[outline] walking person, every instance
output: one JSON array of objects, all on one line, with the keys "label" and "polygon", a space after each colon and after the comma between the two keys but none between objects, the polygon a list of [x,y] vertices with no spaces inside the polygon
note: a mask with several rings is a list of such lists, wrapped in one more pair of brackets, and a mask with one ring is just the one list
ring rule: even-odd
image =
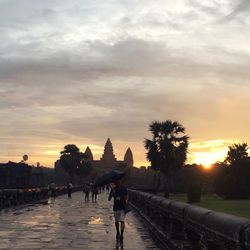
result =
[{"label": "walking person", "polygon": [[123,241],[125,225],[125,207],[127,206],[128,202],[128,196],[127,189],[126,187],[122,185],[121,180],[119,180],[115,182],[115,186],[113,188],[111,185],[111,190],[108,198],[109,202],[112,198],[114,199],[114,203],[113,208],[115,221],[116,233],[116,239],[121,239],[119,240]]},{"label": "walking person", "polygon": [[90,186],[87,184],[86,184],[83,189],[83,191],[85,194],[85,202],[88,202],[89,200]]},{"label": "walking person", "polygon": [[72,188],[73,187],[72,183],[68,183],[67,186],[68,199],[69,198],[71,198]]},{"label": "walking person", "polygon": [[52,197],[56,197],[56,187],[55,183],[51,183],[49,186],[49,195]]},{"label": "walking person", "polygon": [[98,188],[92,187],[92,202],[96,201],[94,202],[96,202],[98,193]]}]

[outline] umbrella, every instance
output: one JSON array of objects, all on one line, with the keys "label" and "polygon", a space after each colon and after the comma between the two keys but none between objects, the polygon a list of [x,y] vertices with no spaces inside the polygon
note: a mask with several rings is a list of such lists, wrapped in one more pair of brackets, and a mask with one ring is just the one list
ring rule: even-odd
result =
[{"label": "umbrella", "polygon": [[97,178],[95,183],[94,186],[97,187],[103,186],[108,184],[112,182],[114,182],[124,177],[125,173],[122,171],[116,170],[112,170]]}]

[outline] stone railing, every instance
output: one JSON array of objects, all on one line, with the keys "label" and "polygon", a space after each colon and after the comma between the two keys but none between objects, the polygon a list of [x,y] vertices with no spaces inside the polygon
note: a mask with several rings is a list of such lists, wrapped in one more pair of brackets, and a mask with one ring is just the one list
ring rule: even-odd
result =
[{"label": "stone railing", "polygon": [[[51,193],[51,189],[47,188],[22,189],[0,189],[0,209],[8,208],[24,204],[37,202],[40,201],[44,200],[48,200],[49,196],[54,196],[63,195],[67,193],[67,187],[64,186],[60,187],[55,187],[52,191]],[[72,188],[72,192],[80,191],[83,187],[77,186]]]},{"label": "stone railing", "polygon": [[162,249],[168,249],[173,250],[177,249],[210,250],[245,250],[250,249],[250,220],[244,218],[233,216],[227,214],[215,212],[210,210],[180,202],[175,201],[139,191],[129,190],[129,198],[131,206],[139,213],[158,243],[161,245]]}]

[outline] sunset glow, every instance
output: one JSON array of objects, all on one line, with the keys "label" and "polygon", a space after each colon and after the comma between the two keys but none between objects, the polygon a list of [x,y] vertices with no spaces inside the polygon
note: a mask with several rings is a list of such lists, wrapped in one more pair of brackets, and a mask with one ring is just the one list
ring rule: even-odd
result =
[{"label": "sunset glow", "polygon": [[[190,164],[194,163],[203,165],[205,168],[209,168],[213,164],[218,161],[222,161],[225,159],[227,152],[229,146],[240,141],[235,139],[233,140],[226,140],[219,139],[215,140],[207,140],[203,141],[191,140],[187,161]],[[45,166],[49,166],[53,167],[56,160],[60,158],[60,153],[63,149],[66,144],[60,143],[56,143],[52,144],[47,144],[41,145],[35,149],[37,151],[29,152],[24,150],[20,151],[18,156],[15,155],[1,156],[2,161],[5,162],[9,161],[9,160],[17,162],[21,160],[23,154],[28,154],[29,158],[28,163],[34,165],[38,162]],[[131,147],[133,151],[134,158],[136,167],[147,166],[151,164],[146,160],[145,155],[145,151],[142,143],[136,143],[126,144],[122,145],[122,143],[118,141],[113,141],[114,152],[118,160],[122,160],[124,156],[124,153],[127,147]],[[99,145],[96,145],[92,143],[88,144],[75,143],[83,153],[88,145],[91,149],[95,160],[99,160],[103,153],[105,141]]]},{"label": "sunset glow", "polygon": [[213,140],[197,142],[197,141],[190,144],[190,155],[188,161],[194,163],[203,165],[206,169],[210,168],[210,166],[218,161],[223,161],[227,154],[229,144],[230,145],[233,143],[238,142],[238,140],[228,140],[216,139],[218,140]]},{"label": "sunset glow", "polygon": [[249,111],[250,101],[249,81],[250,77],[249,65],[250,55],[249,41],[250,37],[249,1],[216,0],[145,1],[109,1],[77,0],[35,1],[14,0],[0,1],[1,23],[0,64],[0,162],[20,161],[25,153],[29,155],[29,165],[38,162],[45,166],[53,167],[65,145],[76,144],[82,152],[89,145],[96,159],[101,158],[105,141],[111,137],[117,159],[122,159],[127,148],[131,146],[136,166],[150,165],[146,158],[143,143],[144,138],[150,138],[149,125],[152,121],[176,120],[182,124],[191,140],[187,162],[201,164],[208,166],[215,161],[223,160],[228,146],[237,141],[250,143],[249,125],[250,121]]},{"label": "sunset glow", "polygon": [[211,165],[218,161],[223,161],[226,155],[226,152],[222,151],[223,152],[206,152],[194,153],[194,163],[203,165],[206,168],[210,168]]}]

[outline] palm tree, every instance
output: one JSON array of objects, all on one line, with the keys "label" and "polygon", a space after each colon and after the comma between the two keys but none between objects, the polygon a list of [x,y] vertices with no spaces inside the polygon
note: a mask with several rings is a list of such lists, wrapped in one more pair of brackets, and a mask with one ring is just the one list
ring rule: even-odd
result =
[{"label": "palm tree", "polygon": [[225,164],[226,163],[230,165],[239,161],[242,160],[246,159],[248,156],[248,147],[247,143],[237,144],[236,143],[231,146],[230,145],[227,154],[227,156],[225,160]]},{"label": "palm tree", "polygon": [[154,172],[154,193],[156,194],[161,184],[160,183],[160,166],[161,166],[163,161],[162,157],[158,151],[157,150],[157,146],[155,142],[151,140],[145,138],[144,145],[147,150],[146,156],[148,161],[151,163],[151,168]]},{"label": "palm tree", "polygon": [[183,166],[186,160],[187,151],[188,147],[188,143],[189,137],[183,133],[185,133],[185,129],[179,122],[175,121],[168,120],[163,122],[155,121],[151,123],[149,129],[153,136],[152,140],[145,139],[144,143],[147,150],[147,157],[150,162],[153,169],[159,169],[162,174],[163,172],[164,180],[164,194],[168,199],[170,188],[171,178],[174,171]]}]

